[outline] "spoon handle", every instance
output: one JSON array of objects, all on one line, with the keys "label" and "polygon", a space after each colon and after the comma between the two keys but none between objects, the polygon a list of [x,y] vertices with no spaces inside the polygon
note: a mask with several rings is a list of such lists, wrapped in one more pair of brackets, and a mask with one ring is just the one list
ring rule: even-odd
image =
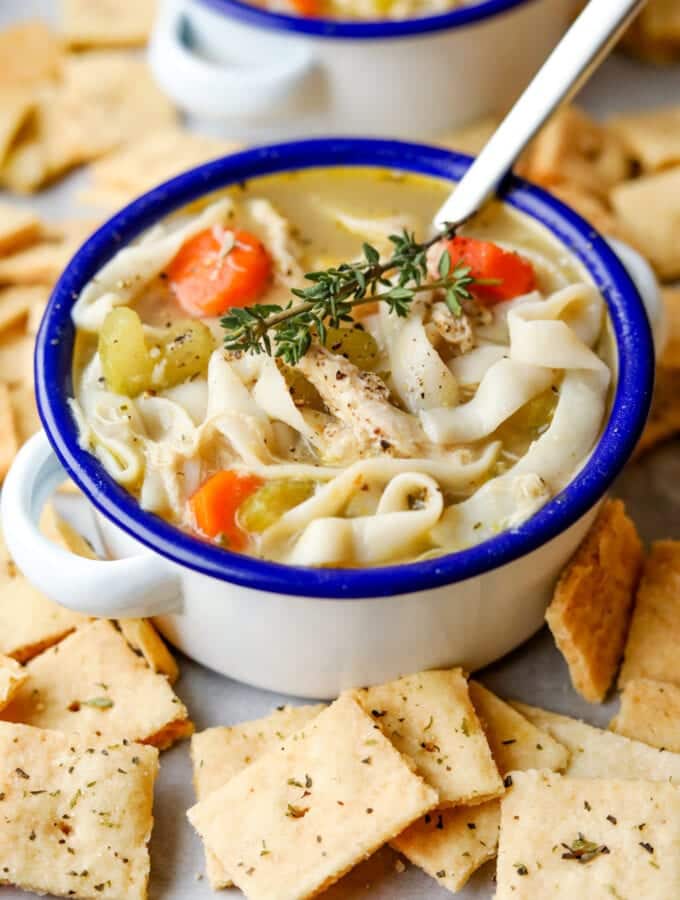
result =
[{"label": "spoon handle", "polygon": [[435,227],[440,230],[448,224],[461,224],[471,217],[493,196],[521,153],[554,111],[575,94],[601,62],[632,18],[644,5],[647,0],[591,0],[558,44],[436,215],[434,221]]}]

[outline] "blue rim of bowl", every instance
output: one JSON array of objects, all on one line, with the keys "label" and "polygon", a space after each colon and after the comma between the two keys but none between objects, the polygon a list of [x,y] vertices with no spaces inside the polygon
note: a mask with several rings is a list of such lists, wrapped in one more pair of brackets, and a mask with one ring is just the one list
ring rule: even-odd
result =
[{"label": "blue rim of bowl", "polygon": [[281,14],[237,0],[198,0],[201,4],[244,24],[301,35],[324,38],[353,39],[382,39],[408,37],[477,24],[489,18],[506,13],[528,3],[535,3],[541,0],[483,0],[436,15],[402,20],[377,20],[364,22],[315,18]]},{"label": "blue rim of bowl", "polygon": [[315,167],[370,166],[454,180],[461,178],[471,158],[439,148],[396,141],[327,137],[252,149],[199,166],[163,184],[132,202],[106,223],[78,251],[55,286],[36,340],[35,372],[38,407],[48,437],[62,465],[96,508],[126,533],[173,562],[221,580],[264,591],[323,599],[380,597],[421,591],[459,582],[507,564],[535,550],[570,527],[601,499],[632,453],[644,425],[651,401],[654,367],[653,343],[647,317],[635,286],[611,247],[580,217],[545,191],[512,177],[503,188],[503,200],[545,226],[583,262],[606,299],[618,349],[618,379],[609,419],[591,456],[567,487],[526,522],[472,548],[430,560],[368,569],[317,569],[292,567],[232,553],[184,533],[157,516],[141,510],[135,498],[113,480],[94,456],[79,447],[77,428],[67,402],[71,392],[71,365],[74,331],[69,312],[84,285],[120,249],[161,218],[192,201],[221,188],[267,174]]}]

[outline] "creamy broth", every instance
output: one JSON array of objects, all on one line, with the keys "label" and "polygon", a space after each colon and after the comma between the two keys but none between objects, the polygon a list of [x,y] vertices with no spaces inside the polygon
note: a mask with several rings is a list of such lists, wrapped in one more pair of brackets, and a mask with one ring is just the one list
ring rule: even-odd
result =
[{"label": "creamy broth", "polygon": [[463,0],[266,0],[258,3],[253,0],[252,5],[261,6],[273,12],[310,18],[333,19],[343,21],[403,20],[441,14],[466,5],[473,5]]},{"label": "creamy broth", "polygon": [[[544,229],[505,205],[494,203],[460,232],[472,248],[488,248],[531,278],[530,290],[512,294],[509,278],[496,280],[454,311],[444,303],[442,290],[422,290],[401,319],[379,302],[356,307],[353,321],[313,344],[294,367],[266,355],[227,351],[215,299],[225,266],[263,264],[256,302],[286,306],[295,287],[308,286],[303,275],[358,258],[366,241],[383,255],[390,253],[389,235],[406,229],[423,239],[435,212],[451,188],[447,181],[368,168],[312,169],[258,178],[202,199],[169,218],[112,260],[84,290],[72,312],[77,329],[72,406],[84,447],[96,454],[111,475],[137,497],[142,506],[201,538],[244,553],[302,566],[367,566],[418,559],[466,548],[526,520],[566,485],[591,452],[605,420],[612,370],[604,301],[579,262]],[[184,266],[184,256],[203,239],[216,247]],[[427,265],[435,280],[440,246]]]}]

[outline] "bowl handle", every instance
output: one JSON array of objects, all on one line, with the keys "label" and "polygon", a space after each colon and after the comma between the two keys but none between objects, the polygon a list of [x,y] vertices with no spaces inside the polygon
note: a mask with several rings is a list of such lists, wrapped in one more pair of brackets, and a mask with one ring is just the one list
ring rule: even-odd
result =
[{"label": "bowl handle", "polygon": [[39,520],[42,507],[66,475],[44,433],[40,432],[30,439],[18,453],[3,485],[1,504],[2,524],[6,545],[17,565],[31,583],[60,605],[75,611],[99,617],[145,617],[178,610],[181,605],[180,581],[168,562],[150,551],[119,560],[92,560],[75,555],[46,538],[39,529]]},{"label": "bowl handle", "polygon": [[257,57],[258,63],[245,64],[237,58],[242,52],[243,38],[236,29],[225,44],[225,51],[233,50],[237,59],[235,63],[214,61],[206,55],[201,55],[192,47],[190,13],[181,0],[174,0],[162,6],[155,22],[149,45],[149,66],[160,87],[186,112],[208,119],[250,119],[275,113],[278,106],[297,89],[312,67],[314,59],[310,48],[293,39],[281,43],[274,54],[268,44],[257,51],[257,36],[250,38],[251,47],[250,60]]},{"label": "bowl handle", "polygon": [[636,286],[644,305],[650,325],[654,342],[654,348],[657,361],[662,357],[668,337],[668,326],[662,298],[658,282],[655,275],[648,262],[635,250],[628,244],[613,238],[607,238],[608,242],[612,247]]}]

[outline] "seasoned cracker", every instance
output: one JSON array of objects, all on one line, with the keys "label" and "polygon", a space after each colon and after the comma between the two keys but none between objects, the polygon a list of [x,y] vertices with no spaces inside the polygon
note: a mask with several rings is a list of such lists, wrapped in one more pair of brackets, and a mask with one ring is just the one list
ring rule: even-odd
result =
[{"label": "seasoned cracker", "polygon": [[661,291],[665,313],[667,338],[666,343],[660,365],[669,369],[680,369],[680,288],[666,288]]},{"label": "seasoned cracker", "polygon": [[3,567],[5,575],[0,581],[0,653],[10,656],[21,662],[26,662],[36,655],[64,638],[80,625],[88,621],[87,617],[63,608],[54,603],[35,588],[19,573],[7,555]]},{"label": "seasoned cracker", "polygon": [[680,107],[670,107],[659,109],[642,111],[613,118],[607,124],[622,140],[631,156],[645,172],[652,172],[680,163]]},{"label": "seasoned cracker", "polygon": [[62,58],[60,42],[43,21],[37,19],[24,21],[0,31],[0,83],[4,86],[22,86],[32,87],[42,82],[55,79],[60,75]]},{"label": "seasoned cracker", "polygon": [[437,804],[437,793],[412,771],[410,767],[352,696],[347,693],[285,742],[284,749],[267,753],[189,811],[189,820],[250,900],[302,900],[317,894]]},{"label": "seasoned cracker", "polygon": [[[280,747],[283,741],[296,732],[302,729],[324,709],[323,705],[286,707],[275,710],[271,715],[264,718],[227,727],[214,727],[193,735],[191,743],[191,754],[193,766],[193,777],[197,800],[202,800],[224,785],[235,775],[267,753]],[[206,847],[206,871],[213,890],[231,886],[232,880],[215,855]]]},{"label": "seasoned cracker", "polygon": [[589,725],[581,721],[527,705],[513,702],[513,706],[538,727],[548,732],[571,752],[570,761],[566,774],[572,777],[597,779],[610,777],[667,781],[680,785],[680,754],[659,751],[643,743]]},{"label": "seasoned cracker", "polygon": [[30,437],[42,428],[37,409],[32,383],[28,382],[20,382],[11,386],[11,399],[15,422],[21,444],[25,443]]},{"label": "seasoned cracker", "polygon": [[610,729],[619,734],[674,753],[680,753],[680,686],[642,678],[628,680],[622,693],[620,710],[610,723]]},{"label": "seasoned cracker", "polygon": [[[496,854],[500,816],[500,800],[496,799],[473,807],[461,807],[433,812],[425,816],[392,841],[392,846],[438,881],[440,885],[455,893],[461,889],[475,871]],[[519,769],[540,768],[563,769],[568,765],[569,752],[546,732],[538,729],[509,705],[476,682],[469,682],[470,695],[499,768],[502,774]]]},{"label": "seasoned cracker", "polygon": [[0,710],[6,706],[17,692],[20,687],[26,682],[28,676],[25,670],[18,662],[10,657],[6,656],[0,654]]},{"label": "seasoned cracker", "polygon": [[62,0],[62,32],[67,43],[71,46],[79,49],[94,47],[123,47],[140,46],[146,43],[152,26],[156,9],[156,0]]},{"label": "seasoned cracker", "polygon": [[605,779],[597,781],[564,777],[551,772],[517,772],[512,789],[503,797],[498,864],[496,900],[557,900],[627,898],[654,898],[658,900],[675,900],[680,886],[680,787],[646,781]]},{"label": "seasoned cracker", "polygon": [[602,198],[582,188],[568,183],[555,185],[550,189],[552,194],[573,209],[587,221],[598,231],[607,236],[611,236],[631,243],[631,237],[626,229],[609,208]]},{"label": "seasoned cracker", "polygon": [[654,544],[645,564],[639,588],[618,685],[622,687],[631,679],[648,678],[680,685],[680,659],[678,652],[680,637],[680,541],[661,541]]},{"label": "seasoned cracker", "polygon": [[423,778],[438,791],[441,807],[479,803],[503,793],[502,781],[470,698],[466,679],[460,669],[421,672],[386,684],[356,691],[356,696],[398,750],[412,759]]},{"label": "seasoned cracker", "polygon": [[650,0],[640,13],[624,37],[621,45],[635,55],[652,62],[662,64],[675,61],[680,54],[680,8],[676,0]]},{"label": "seasoned cracker", "polygon": [[0,370],[3,379],[11,389],[33,383],[33,366],[34,340],[30,335],[26,334],[23,322],[4,330],[0,336]]},{"label": "seasoned cracker", "polygon": [[8,154],[13,143],[35,110],[35,98],[30,88],[22,87],[12,87],[0,82],[0,169]]},{"label": "seasoned cracker", "polygon": [[74,254],[93,231],[94,224],[90,219],[70,222],[54,226],[45,233],[45,239],[25,249],[0,257],[0,283],[20,285],[41,285],[52,286]]},{"label": "seasoned cracker", "polygon": [[20,286],[0,288],[0,336],[7,329],[11,328],[20,322],[27,321],[35,307],[43,310],[49,294],[49,289],[42,286]]},{"label": "seasoned cracker", "polygon": [[662,279],[671,280],[680,276],[680,255],[677,250],[680,239],[680,165],[676,167],[619,184],[610,193],[611,204],[617,216],[627,229],[636,245],[648,259]]},{"label": "seasoned cracker", "polygon": [[164,749],[192,733],[193,728],[186,709],[169,685],[166,678],[151,671],[143,660],[136,655],[113,624],[105,620],[99,620],[80,628],[56,646],[34,658],[26,667],[31,681],[2,713],[2,718],[66,733],[97,734],[107,741],[136,740]]},{"label": "seasoned cracker", "polygon": [[546,187],[565,183],[597,196],[606,196],[608,189],[624,180],[630,172],[630,163],[624,147],[619,137],[594,121],[582,110],[573,106],[564,108],[556,113],[535,139],[524,158],[522,175]]},{"label": "seasoned cracker", "polygon": [[40,233],[41,225],[39,218],[28,208],[0,201],[0,255],[14,250],[37,239]]},{"label": "seasoned cracker", "polygon": [[647,423],[635,451],[635,456],[639,456],[666,440],[671,438],[680,432],[680,370],[674,367],[670,368],[664,365],[657,366],[651,410]]},{"label": "seasoned cracker", "polygon": [[643,559],[642,546],[633,522],[626,514],[623,501],[606,499],[594,524],[561,576],[546,614],[546,619],[558,647],[567,663],[574,688],[589,702],[602,702],[614,678],[622,656]]},{"label": "seasoned cracker", "polygon": [[90,543],[80,533],[75,530],[71,524],[57,513],[52,503],[47,503],[43,509],[40,520],[40,528],[44,535],[70,552],[82,557],[90,559],[97,559],[98,557]]},{"label": "seasoned cracker", "polygon": [[149,873],[149,856],[147,847],[153,823],[152,811],[154,782],[159,767],[156,749],[135,744],[102,746],[68,735],[0,722],[0,794],[2,798],[3,826],[0,832],[0,869],[2,881],[36,893],[87,899],[98,897],[111,900],[145,900]]},{"label": "seasoned cracker", "polygon": [[0,483],[4,479],[10,467],[19,448],[19,440],[12,407],[9,386],[0,380]]},{"label": "seasoned cracker", "polygon": [[137,619],[121,619],[118,623],[122,633],[133,650],[141,654],[152,671],[164,675],[172,685],[179,676],[179,671],[176,661],[152,624],[148,619]]}]

